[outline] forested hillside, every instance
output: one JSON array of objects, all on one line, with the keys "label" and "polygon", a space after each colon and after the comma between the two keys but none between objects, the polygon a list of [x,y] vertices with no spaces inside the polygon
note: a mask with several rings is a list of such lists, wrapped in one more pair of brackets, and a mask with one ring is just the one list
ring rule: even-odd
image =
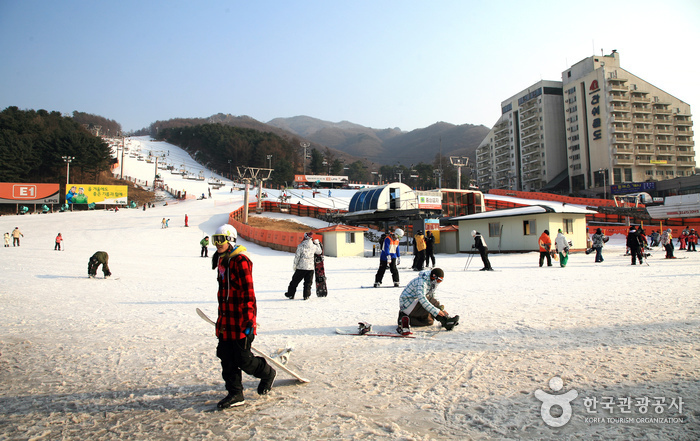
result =
[{"label": "forested hillside", "polygon": [[62,116],[60,112],[41,110],[21,110],[16,107],[9,107],[0,112],[0,182],[22,182],[55,183],[65,182],[67,166],[62,157],[67,156],[73,157],[70,167],[71,180],[89,183],[98,183],[100,173],[109,169],[112,162],[109,146],[98,137],[90,133],[83,125],[72,118]]}]

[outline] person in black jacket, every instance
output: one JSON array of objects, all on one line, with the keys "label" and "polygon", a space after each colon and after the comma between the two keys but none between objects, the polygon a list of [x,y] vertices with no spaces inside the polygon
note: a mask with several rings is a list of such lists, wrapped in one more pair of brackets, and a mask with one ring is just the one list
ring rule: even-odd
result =
[{"label": "person in black jacket", "polygon": [[631,265],[636,265],[636,260],[638,259],[640,264],[644,263],[643,262],[642,251],[642,247],[640,241],[639,235],[635,227],[631,225],[626,241],[626,245],[629,249],[631,256]]},{"label": "person in black jacket", "polygon": [[475,240],[474,248],[476,248],[479,252],[482,260],[484,264],[484,268],[479,271],[493,271],[493,269],[488,258],[488,248],[480,233],[473,230],[472,232],[472,236]]},{"label": "person in black jacket", "polygon": [[435,267],[435,260],[434,251],[435,237],[430,230],[427,230],[425,236],[426,249],[425,252],[425,266],[431,268]]}]

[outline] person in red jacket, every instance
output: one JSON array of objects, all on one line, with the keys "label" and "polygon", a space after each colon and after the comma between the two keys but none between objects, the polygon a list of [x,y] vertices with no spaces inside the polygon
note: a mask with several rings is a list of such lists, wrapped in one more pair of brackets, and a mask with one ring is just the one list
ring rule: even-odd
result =
[{"label": "person in red jacket", "polygon": [[540,254],[539,261],[539,266],[542,267],[544,262],[545,256],[547,260],[547,266],[550,267],[552,266],[551,258],[551,254],[550,252],[552,243],[549,234],[549,230],[545,230],[539,238],[539,250]]},{"label": "person in red jacket", "polygon": [[212,258],[212,268],[217,271],[218,291],[218,317],[216,323],[216,335],[218,339],[217,356],[221,361],[222,375],[228,395],[216,405],[221,409],[245,404],[242,382],[242,371],[261,380],[257,389],[258,394],[263,395],[270,391],[276,376],[276,372],[263,357],[256,357],[250,349],[256,334],[256,322],[257,310],[252,273],[252,262],[245,252],[246,248],[236,244],[237,232],[233,226],[226,224],[218,228],[211,240],[217,249]]}]

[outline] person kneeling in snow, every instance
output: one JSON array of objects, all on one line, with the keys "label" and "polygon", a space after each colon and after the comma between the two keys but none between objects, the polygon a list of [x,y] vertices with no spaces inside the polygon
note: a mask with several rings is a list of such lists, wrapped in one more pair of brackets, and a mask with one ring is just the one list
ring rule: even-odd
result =
[{"label": "person kneeling in snow", "polygon": [[95,278],[98,267],[102,264],[102,269],[105,279],[109,278],[111,274],[108,264],[109,257],[107,252],[99,251],[94,253],[89,260],[88,267],[88,273],[90,278]]},{"label": "person kneeling in snow", "polygon": [[441,304],[435,297],[435,291],[437,287],[444,279],[444,271],[439,268],[435,268],[430,271],[423,271],[406,286],[399,299],[399,314],[398,318],[399,332],[404,335],[410,333],[410,325],[420,327],[433,325],[435,319],[447,330],[451,330],[458,324],[459,316],[450,316]]}]

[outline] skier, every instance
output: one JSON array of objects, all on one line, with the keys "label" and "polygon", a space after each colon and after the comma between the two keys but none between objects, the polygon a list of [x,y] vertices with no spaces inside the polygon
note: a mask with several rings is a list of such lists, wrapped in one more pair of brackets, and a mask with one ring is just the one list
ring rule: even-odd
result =
[{"label": "skier", "polygon": [[222,373],[228,395],[216,404],[221,409],[242,405],[246,402],[243,395],[242,372],[260,379],[257,389],[258,394],[265,395],[271,390],[277,373],[263,357],[256,357],[250,350],[256,334],[257,307],[252,274],[252,262],[246,252],[246,248],[236,244],[237,232],[233,226],[225,224],[216,230],[212,240],[217,250],[212,257],[212,269],[216,269],[218,286],[217,296],[218,302],[218,317],[216,323],[216,335],[218,339],[217,356],[221,361]]},{"label": "skier", "polygon": [[54,250],[61,250],[61,243],[63,240],[61,233],[58,233],[58,234],[55,240],[55,246]]},{"label": "skier", "polygon": [[399,299],[398,332],[405,335],[410,334],[410,326],[422,327],[427,326],[432,326],[435,320],[441,323],[444,328],[449,331],[458,324],[459,316],[450,316],[435,296],[436,287],[444,280],[444,271],[439,268],[435,268],[430,271],[426,270],[419,273],[417,277],[407,284]]},{"label": "skier", "polygon": [[9,247],[10,241],[10,233],[8,232],[7,231],[4,235],[4,247]]},{"label": "skier", "polygon": [[435,260],[434,251],[435,237],[432,232],[429,230],[426,231],[425,240],[426,245],[425,256],[425,266],[431,268],[435,267]]},{"label": "skier", "polygon": [[471,233],[476,243],[471,247],[478,249],[484,266],[480,271],[493,271],[493,269],[488,258],[488,247],[480,233],[474,230],[473,229]]},{"label": "skier", "polygon": [[558,234],[555,240],[555,246],[556,250],[559,254],[559,259],[561,268],[566,267],[568,261],[569,251],[569,243],[561,229],[558,229]]},{"label": "skier", "polygon": [[672,233],[670,227],[662,234],[661,239],[661,244],[664,248],[666,250],[666,254],[665,258],[669,259],[675,258],[673,254],[674,249],[672,241]]},{"label": "skier", "polygon": [[422,271],[424,266],[425,258],[425,254],[426,244],[424,235],[422,230],[418,230],[414,237],[415,253],[412,269],[415,271]]},{"label": "skier", "polygon": [[15,246],[19,247],[20,245],[20,236],[23,237],[23,235],[17,226],[12,232],[13,243],[13,247]]},{"label": "skier", "polygon": [[629,248],[631,256],[631,265],[636,265],[636,260],[638,259],[640,264],[643,264],[643,259],[640,238],[639,234],[634,226],[631,226],[628,233],[626,241],[626,246]]},{"label": "skier", "polygon": [[604,247],[604,243],[609,239],[603,234],[601,228],[597,228],[596,232],[591,239],[592,243],[592,247],[596,252],[595,263],[603,262],[604,260],[602,254],[602,248]]},{"label": "skier", "polygon": [[188,216],[189,215],[185,214],[184,223],[185,221],[185,227],[188,227]]},{"label": "skier", "polygon": [[543,267],[545,256],[547,260],[547,266],[551,267],[552,265],[550,252],[552,243],[549,234],[549,230],[544,230],[538,241],[540,257],[539,255],[539,267]]},{"label": "skier", "polygon": [[298,246],[296,250],[293,266],[295,271],[287,289],[285,296],[290,299],[294,298],[298,284],[303,280],[304,281],[303,290],[303,297],[305,301],[310,297],[315,265],[314,258],[314,254],[321,254],[322,252],[318,239],[313,239],[313,232],[306,232],[302,241]]},{"label": "skier", "polygon": [[696,250],[696,245],[698,240],[698,236],[695,230],[696,229],[691,229],[686,240],[687,244],[687,251],[690,252],[695,252]]},{"label": "skier", "polygon": [[111,272],[109,268],[108,263],[109,258],[108,253],[102,251],[98,251],[89,259],[88,268],[88,273],[90,278],[94,278],[98,269],[101,264],[105,280],[111,276]]},{"label": "skier", "polygon": [[200,257],[208,257],[209,236],[205,236],[200,242],[201,248]]},{"label": "skier", "polygon": [[400,257],[399,239],[403,234],[403,230],[399,229],[394,230],[389,230],[381,246],[380,259],[380,265],[375,277],[374,287],[380,287],[387,267],[389,267],[392,275],[392,279],[395,287],[399,287],[399,273],[397,267]]}]

